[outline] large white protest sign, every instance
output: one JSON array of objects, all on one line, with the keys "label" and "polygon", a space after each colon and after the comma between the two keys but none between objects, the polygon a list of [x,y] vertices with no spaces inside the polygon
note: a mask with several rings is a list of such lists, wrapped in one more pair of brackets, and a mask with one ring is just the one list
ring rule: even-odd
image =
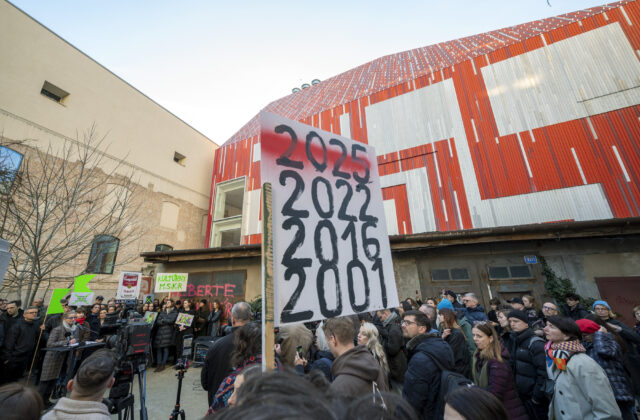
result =
[{"label": "large white protest sign", "polygon": [[392,263],[375,152],[373,147],[262,111],[260,115],[261,127],[261,180],[272,184],[274,309],[276,325],[327,318],[371,311],[399,305]]},{"label": "large white protest sign", "polygon": [[116,299],[128,300],[129,299],[136,299],[138,298],[141,282],[141,273],[137,272],[120,272],[119,283],[116,295]]},{"label": "large white protest sign", "polygon": [[188,274],[186,273],[158,273],[156,277],[155,288],[155,293],[160,293],[183,292],[187,290]]}]

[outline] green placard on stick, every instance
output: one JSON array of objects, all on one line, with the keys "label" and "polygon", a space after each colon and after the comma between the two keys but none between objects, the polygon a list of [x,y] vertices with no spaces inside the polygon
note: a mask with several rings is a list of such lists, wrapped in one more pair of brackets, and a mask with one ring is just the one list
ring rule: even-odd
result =
[{"label": "green placard on stick", "polygon": [[97,275],[93,274],[86,274],[84,275],[76,276],[74,280],[74,292],[89,293],[93,291],[87,287],[87,284]]},{"label": "green placard on stick", "polygon": [[57,288],[59,289],[54,289],[53,293],[51,297],[47,311],[47,315],[52,314],[63,313],[64,309],[61,304],[60,300],[65,298],[65,297],[71,290],[67,288]]}]

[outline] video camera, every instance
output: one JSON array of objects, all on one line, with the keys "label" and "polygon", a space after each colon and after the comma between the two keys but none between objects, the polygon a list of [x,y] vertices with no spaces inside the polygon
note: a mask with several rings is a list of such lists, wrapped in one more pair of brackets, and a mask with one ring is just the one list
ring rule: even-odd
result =
[{"label": "video camera", "polygon": [[[132,384],[137,374],[141,385],[141,375],[145,372],[150,358],[151,325],[143,321],[141,315],[135,312],[136,300],[132,301],[125,301],[125,306],[120,315],[116,314],[108,314],[101,328],[101,334],[110,335],[106,341],[107,347],[113,350],[116,360],[115,382],[109,393],[109,398],[104,401],[110,409],[111,414],[117,414],[125,409],[125,419],[127,411],[133,406]],[[146,410],[143,397],[141,401],[141,412]],[[141,387],[141,396],[143,391]]]}]

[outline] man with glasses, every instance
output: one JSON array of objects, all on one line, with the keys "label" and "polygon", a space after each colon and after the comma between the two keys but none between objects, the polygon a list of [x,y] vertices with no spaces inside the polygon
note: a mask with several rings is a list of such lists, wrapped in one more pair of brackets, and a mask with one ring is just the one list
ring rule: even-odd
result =
[{"label": "man with glasses", "polygon": [[559,315],[557,307],[554,303],[550,302],[545,302],[542,307],[543,317],[534,322],[531,326],[537,336],[541,337],[546,340],[544,332],[544,328],[546,325],[548,317],[555,316]]},{"label": "man with glasses", "polygon": [[404,337],[409,340],[406,345],[408,360],[408,366],[405,376],[403,387],[403,398],[411,404],[420,419],[433,418],[442,418],[444,402],[439,399],[442,367],[449,370],[454,370],[454,359],[452,351],[449,345],[435,334],[429,333],[431,329],[431,322],[425,314],[419,311],[408,311],[403,314],[402,327]]},{"label": "man with glasses", "polygon": [[31,361],[38,337],[39,331],[39,324],[36,320],[38,312],[38,308],[30,306],[23,313],[23,317],[15,322],[8,331],[0,355],[0,361],[2,368],[2,373],[0,376],[0,385],[2,384],[16,381],[20,379]]},{"label": "man with glasses", "polygon": [[[46,408],[54,405],[49,399],[51,393],[60,374],[65,361],[69,364],[72,359],[72,351],[67,352],[47,351],[43,363],[38,390],[42,397]],[[68,311],[63,315],[61,323],[52,330],[47,341],[47,347],[59,347],[67,345],[72,345],[84,341],[88,338],[88,330],[81,327],[75,323],[77,315],[75,311]]]}]

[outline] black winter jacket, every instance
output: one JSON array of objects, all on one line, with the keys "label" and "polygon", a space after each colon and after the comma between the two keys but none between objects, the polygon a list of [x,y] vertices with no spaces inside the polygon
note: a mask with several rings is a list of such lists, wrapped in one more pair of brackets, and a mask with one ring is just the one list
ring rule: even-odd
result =
[{"label": "black winter jacket", "polygon": [[407,360],[403,348],[404,343],[403,334],[400,324],[401,320],[398,315],[393,312],[389,315],[394,318],[389,322],[383,322],[383,326],[379,331],[382,336],[382,341],[389,365],[391,380],[402,383],[404,379],[404,375],[407,368]]},{"label": "black winter jacket", "polygon": [[155,348],[160,348],[169,347],[174,345],[174,339],[176,330],[175,323],[178,313],[174,308],[169,312],[162,310],[157,317],[155,324],[157,327],[155,338],[153,343]]},{"label": "black winter jacket", "polygon": [[544,390],[545,382],[547,378],[546,363],[546,359],[544,347],[544,341],[537,337],[532,330],[529,328],[519,333],[512,332],[511,335],[508,349],[511,357],[512,369],[515,376],[516,387],[519,395],[523,402],[534,399],[539,403],[545,402],[546,396]]},{"label": "black winter jacket", "polygon": [[40,321],[27,322],[23,318],[16,321],[11,327],[6,335],[4,345],[2,349],[2,357],[0,357],[2,361],[8,360],[10,364],[18,364],[28,362],[31,358],[36,347],[39,333]]},{"label": "black winter jacket", "polygon": [[213,345],[208,352],[203,366],[201,372],[201,384],[204,389],[208,391],[209,406],[212,404],[214,396],[223,380],[231,373],[231,368],[230,361],[232,353],[234,349],[234,335],[239,327],[233,327],[231,333],[218,339]]},{"label": "black winter jacket", "polygon": [[631,402],[634,400],[633,393],[629,379],[625,372],[622,360],[622,350],[611,334],[598,331],[594,334],[592,342],[587,341],[583,341],[584,346],[587,350],[587,354],[599,364],[605,372],[611,385],[616,401]]},{"label": "black winter jacket", "polygon": [[572,318],[574,321],[585,318],[590,314],[579,302],[572,310],[568,305],[565,304],[561,306],[563,314],[568,317]]},{"label": "black winter jacket", "polygon": [[439,399],[441,376],[441,371],[431,358],[436,358],[442,366],[450,370],[454,368],[453,354],[449,345],[443,340],[435,335],[423,334],[415,337],[407,343],[408,367],[405,376],[403,388],[403,396],[415,410],[419,419],[432,419],[439,410],[439,405],[444,404]]},{"label": "black winter jacket", "polygon": [[451,348],[454,359],[454,371],[463,375],[468,378],[471,378],[471,355],[464,335],[461,330],[455,329],[451,329],[451,333],[444,340]]}]

